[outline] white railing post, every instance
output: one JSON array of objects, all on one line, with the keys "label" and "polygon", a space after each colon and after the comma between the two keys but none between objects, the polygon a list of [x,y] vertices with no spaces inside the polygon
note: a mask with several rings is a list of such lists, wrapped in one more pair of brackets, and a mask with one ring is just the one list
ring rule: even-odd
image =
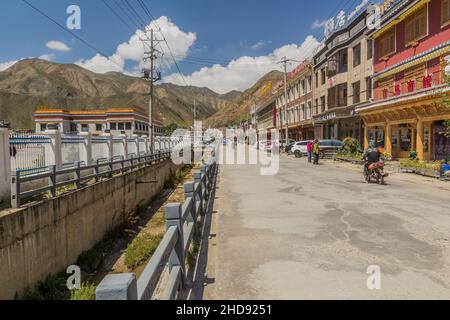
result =
[{"label": "white railing post", "polygon": [[10,150],[9,143],[9,132],[8,128],[0,128],[0,201],[1,201],[10,197],[11,190],[10,188],[11,168]]},{"label": "white railing post", "polygon": [[90,132],[83,132],[78,135],[80,136],[84,139],[80,146],[79,151],[79,156],[80,162],[84,162],[85,166],[90,166],[92,163],[92,136]]},{"label": "white railing post", "polygon": [[139,157],[139,137],[136,135],[132,135],[130,138],[130,140],[134,140],[128,143],[128,151],[134,150],[136,154],[136,157]]},{"label": "white railing post", "polygon": [[47,130],[44,134],[50,138],[50,143],[45,145],[45,163],[47,167],[56,166],[57,171],[62,168],[62,152],[61,134],[59,130]]},{"label": "white railing post", "polygon": [[182,271],[182,283],[185,284],[185,260],[184,243],[183,222],[182,211],[180,203],[170,203],[165,206],[166,230],[169,230],[169,228],[174,226],[177,227],[178,233],[178,238],[173,250],[170,256],[168,263],[170,273],[174,267],[180,267]]},{"label": "white railing post", "polygon": [[101,135],[106,138],[106,142],[107,148],[106,153],[103,155],[109,160],[111,160],[113,156],[113,138],[111,133],[105,133]]},{"label": "white railing post", "polygon": [[128,159],[128,139],[127,135],[123,134],[117,136],[122,139],[123,151],[123,153],[124,159]]},{"label": "white railing post", "polygon": [[142,137],[138,138],[139,152],[144,154],[148,154],[149,152],[149,144],[147,136],[140,136]]}]

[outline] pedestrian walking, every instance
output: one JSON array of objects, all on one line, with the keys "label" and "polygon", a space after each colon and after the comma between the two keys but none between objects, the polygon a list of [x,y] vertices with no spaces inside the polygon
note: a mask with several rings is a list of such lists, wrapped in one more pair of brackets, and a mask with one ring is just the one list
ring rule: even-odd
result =
[{"label": "pedestrian walking", "polygon": [[308,162],[311,163],[312,161],[313,142],[312,141],[308,141],[307,146],[307,150]]},{"label": "pedestrian walking", "polygon": [[320,155],[319,141],[316,139],[314,142],[313,146],[313,150],[314,164],[317,165],[319,164],[319,153]]}]

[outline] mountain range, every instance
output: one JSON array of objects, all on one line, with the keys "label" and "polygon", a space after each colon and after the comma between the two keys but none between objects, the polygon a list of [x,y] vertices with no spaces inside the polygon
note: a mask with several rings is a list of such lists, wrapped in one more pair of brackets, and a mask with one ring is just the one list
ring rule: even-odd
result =
[{"label": "mountain range", "polygon": [[[59,108],[67,110],[93,110],[106,107],[115,108],[137,105],[148,105],[149,99],[149,83],[143,79],[114,72],[103,74],[95,73],[73,64],[60,64],[38,59],[26,59],[18,62],[5,71],[0,72],[0,119],[10,122],[14,128],[30,129],[34,127],[32,116],[37,107]],[[281,73],[271,72],[262,79],[254,86],[243,93],[235,91],[224,94],[219,94],[209,89],[190,86],[180,86],[167,83],[155,85],[155,98],[156,110],[161,116],[165,125],[175,123],[183,127],[187,127],[192,123],[194,110],[194,101],[196,101],[196,115],[198,120],[206,120],[206,124],[223,127],[231,124],[239,118],[245,119],[250,111],[249,99],[263,83],[275,77],[281,78]]]}]

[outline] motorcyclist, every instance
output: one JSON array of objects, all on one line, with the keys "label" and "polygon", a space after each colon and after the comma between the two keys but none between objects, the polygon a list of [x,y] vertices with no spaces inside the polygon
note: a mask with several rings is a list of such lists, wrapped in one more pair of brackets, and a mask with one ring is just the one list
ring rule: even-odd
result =
[{"label": "motorcyclist", "polygon": [[365,168],[365,173],[367,174],[369,166],[374,163],[378,163],[381,159],[382,154],[381,153],[375,146],[374,142],[370,142],[369,145],[369,149],[366,150],[363,156],[363,160],[365,161],[365,165],[364,170]]}]

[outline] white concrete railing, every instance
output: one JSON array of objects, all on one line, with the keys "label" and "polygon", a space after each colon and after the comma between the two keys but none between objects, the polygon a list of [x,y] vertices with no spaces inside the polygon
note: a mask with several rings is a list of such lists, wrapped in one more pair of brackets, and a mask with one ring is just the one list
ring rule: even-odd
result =
[{"label": "white concrete railing", "polygon": [[179,291],[186,286],[186,279],[185,260],[194,235],[196,222],[201,215],[206,215],[211,208],[217,168],[216,159],[213,157],[200,167],[200,172],[194,173],[195,181],[184,184],[185,198],[184,204],[172,203],[165,206],[166,224],[166,232],[158,247],[139,278],[133,273],[113,274],[106,276],[96,289],[96,300],[150,300],[155,299],[155,291],[167,266],[169,274],[166,283],[161,283],[162,293],[159,300],[175,300]]},{"label": "white concrete railing", "polygon": [[179,142],[169,137],[154,137],[154,150],[151,150],[150,139],[146,137],[128,136],[123,135],[115,137],[110,134],[104,134],[100,136],[93,136],[89,133],[82,133],[75,135],[65,135],[56,130],[49,130],[42,134],[19,134],[9,132],[7,128],[0,128],[0,148],[1,152],[0,167],[0,199],[10,198],[11,192],[11,171],[13,178],[33,176],[48,173],[52,170],[60,171],[66,169],[74,168],[78,166],[90,166],[101,161],[127,160],[154,153],[167,151],[174,147]]}]

